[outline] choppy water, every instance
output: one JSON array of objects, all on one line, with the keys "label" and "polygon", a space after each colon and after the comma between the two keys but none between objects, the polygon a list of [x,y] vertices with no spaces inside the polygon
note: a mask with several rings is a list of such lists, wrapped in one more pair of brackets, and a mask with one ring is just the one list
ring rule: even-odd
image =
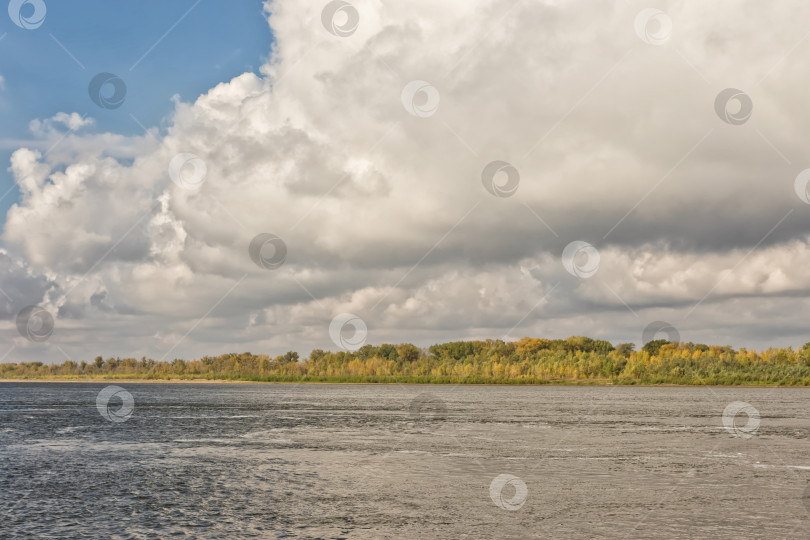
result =
[{"label": "choppy water", "polygon": [[[122,384],[135,401],[132,415],[120,410],[121,394],[99,411],[96,397],[107,384],[0,383],[0,537],[160,538],[175,535],[205,538],[261,537],[266,538],[807,538],[810,534],[810,390],[788,389],[299,385]],[[760,413],[759,427],[747,427],[746,416],[726,430],[721,416],[728,403],[746,401]]]}]

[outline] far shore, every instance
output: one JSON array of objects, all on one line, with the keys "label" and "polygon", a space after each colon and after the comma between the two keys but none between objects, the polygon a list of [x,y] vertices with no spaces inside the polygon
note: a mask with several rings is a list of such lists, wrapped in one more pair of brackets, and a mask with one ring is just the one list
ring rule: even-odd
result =
[{"label": "far shore", "polygon": [[129,384],[148,383],[197,384],[298,384],[302,383],[296,383],[265,381],[226,380],[216,379],[128,379],[106,378],[57,379],[50,378],[46,379],[31,378],[22,379],[7,379],[0,379],[0,383],[24,382],[33,383],[43,382],[48,383],[109,383],[116,382]]},{"label": "far shore", "polygon": [[259,381],[216,379],[118,379],[114,378],[48,379],[29,378],[25,379],[6,379],[0,379],[0,383],[93,383],[100,384],[104,383],[139,384],[256,384],[269,385],[386,385],[429,386],[484,386],[525,387],[532,386],[541,387],[564,386],[603,386],[642,387],[646,388],[659,387],[692,388],[706,387],[715,388],[785,388],[810,389],[808,386],[794,385],[719,385],[675,384],[670,383],[650,384],[639,383],[614,385],[610,380],[598,379],[564,380],[550,381],[544,384],[514,383],[462,383],[444,382],[440,383],[420,382],[401,382],[397,381],[381,382],[297,381]]}]

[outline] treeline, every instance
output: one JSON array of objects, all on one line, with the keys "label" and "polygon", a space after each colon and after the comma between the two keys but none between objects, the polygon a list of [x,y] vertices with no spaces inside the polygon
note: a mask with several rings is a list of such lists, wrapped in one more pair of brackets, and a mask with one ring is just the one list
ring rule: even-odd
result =
[{"label": "treeline", "polygon": [[73,379],[77,378],[194,379],[291,382],[391,382],[544,384],[564,382],[577,383],[721,385],[810,385],[810,343],[797,350],[790,348],[774,348],[762,351],[661,340],[650,341],[639,351],[630,343],[613,346],[611,342],[576,336],[560,340],[525,338],[515,342],[497,340],[452,342],[434,345],[426,349],[407,344],[366,345],[354,352],[314,350],[304,360],[294,351],[273,358],[267,355],[246,353],[204,357],[189,361],[178,359],[162,362],[146,358],[96,358],[90,362],[0,364],[0,378]]}]

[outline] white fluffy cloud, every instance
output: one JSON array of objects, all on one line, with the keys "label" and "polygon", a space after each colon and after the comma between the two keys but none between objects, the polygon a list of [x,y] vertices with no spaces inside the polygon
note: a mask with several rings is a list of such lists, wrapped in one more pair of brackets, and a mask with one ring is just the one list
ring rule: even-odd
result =
[{"label": "white fluffy cloud", "polygon": [[52,117],[43,121],[38,119],[32,120],[30,124],[30,129],[33,134],[41,138],[46,137],[56,130],[61,126],[72,132],[88,126],[93,125],[95,119],[83,117],[76,112],[69,114],[60,112]]},{"label": "white fluffy cloud", "polygon": [[[248,73],[217,85],[193,103],[178,103],[168,132],[137,137],[75,132],[92,126],[92,119],[65,113],[30,125],[40,142],[15,151],[10,166],[23,194],[6,218],[2,264],[16,268],[3,283],[9,312],[39,302],[57,314],[56,331],[47,344],[30,344],[15,335],[11,317],[3,330],[18,346],[15,355],[59,360],[56,345],[77,359],[106,354],[188,357],[237,350],[278,352],[330,347],[328,324],[337,313],[353,312],[367,321],[370,342],[432,342],[474,337],[591,335],[616,341],[640,341],[643,326],[656,319],[670,320],[684,339],[752,346],[806,342],[807,329],[795,317],[806,312],[809,207],[796,198],[793,187],[809,137],[803,91],[810,75],[801,67],[804,3],[752,6],[742,13],[734,2],[672,7],[673,34],[661,46],[644,43],[633,30],[637,7],[554,2],[353,2],[361,22],[350,37],[332,36],[321,23],[321,5],[279,1],[266,5],[276,48],[259,76]],[[564,246],[579,239],[597,247],[602,260],[596,276],[579,280],[565,271],[560,259]],[[745,90],[755,106],[750,120],[740,126],[723,122],[715,112],[715,95],[728,86]],[[269,272],[254,265],[247,247],[259,232],[279,235],[289,250],[284,266]],[[497,199],[482,186],[481,171],[494,159],[509,162],[521,175],[514,196]],[[190,167],[169,169],[179,153],[193,154],[205,163],[205,177],[196,189],[186,189]],[[402,96],[411,81],[426,81],[435,91]]]}]

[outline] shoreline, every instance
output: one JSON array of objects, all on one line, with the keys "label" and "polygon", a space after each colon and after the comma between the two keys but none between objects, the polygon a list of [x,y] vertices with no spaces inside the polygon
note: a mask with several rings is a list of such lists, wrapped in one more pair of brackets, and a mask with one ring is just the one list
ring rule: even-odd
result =
[{"label": "shoreline", "polygon": [[657,387],[690,388],[708,387],[713,388],[761,388],[774,389],[778,388],[793,389],[810,389],[808,386],[794,385],[716,385],[664,383],[658,384],[613,384],[609,381],[599,379],[575,381],[551,381],[545,384],[515,383],[457,383],[403,382],[396,381],[386,382],[341,382],[319,381],[257,381],[214,379],[130,379],[100,378],[66,379],[42,379],[30,378],[26,379],[0,378],[0,383],[105,383],[112,384],[116,383],[127,384],[235,384],[278,385],[384,385],[431,386],[478,386],[523,387],[587,386],[596,387],[634,387],[653,388]]}]

